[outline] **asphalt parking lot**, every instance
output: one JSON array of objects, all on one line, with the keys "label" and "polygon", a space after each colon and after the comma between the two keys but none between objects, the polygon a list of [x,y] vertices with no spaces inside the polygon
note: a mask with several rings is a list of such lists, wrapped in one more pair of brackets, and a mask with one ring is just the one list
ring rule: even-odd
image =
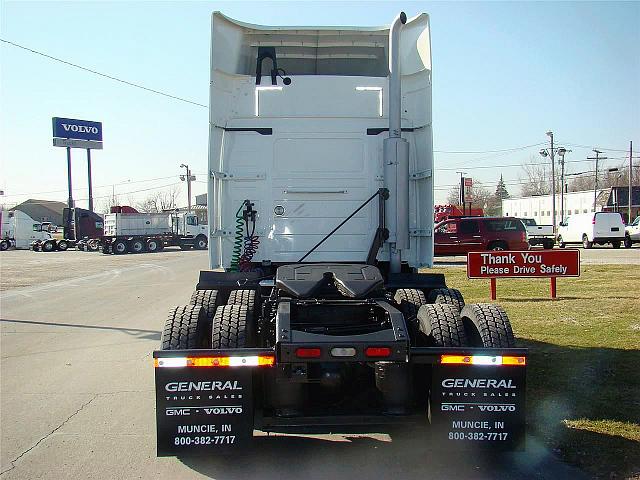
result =
[{"label": "asphalt parking lot", "polygon": [[[529,439],[527,452],[506,455],[498,461],[476,455],[456,456],[431,451],[419,436],[376,431],[351,435],[331,435],[292,437],[261,437],[256,440],[256,448],[239,456],[216,458],[155,458],[154,386],[151,352],[157,348],[166,312],[171,306],[187,303],[200,269],[207,268],[207,252],[167,250],[157,254],[115,256],[73,251],[47,254],[25,251],[4,252],[0,255],[2,284],[0,295],[1,332],[0,397],[0,474],[3,479],[46,478],[84,479],[89,478],[286,478],[303,475],[307,478],[520,478],[582,478],[582,473],[560,462],[534,438]],[[611,251],[616,255],[611,261],[627,263],[640,258],[640,249]],[[617,254],[631,255],[623,261]]]}]

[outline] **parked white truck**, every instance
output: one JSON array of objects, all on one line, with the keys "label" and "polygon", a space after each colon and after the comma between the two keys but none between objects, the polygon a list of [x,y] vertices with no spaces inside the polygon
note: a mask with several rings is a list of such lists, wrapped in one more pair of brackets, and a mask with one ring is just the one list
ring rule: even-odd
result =
[{"label": "parked white truck", "polygon": [[0,250],[4,251],[12,247],[19,249],[29,249],[31,245],[34,241],[44,241],[52,239],[52,235],[47,228],[43,228],[43,224],[36,221],[24,212],[17,210],[12,211],[2,211],[0,214],[1,233],[0,246]]},{"label": "parked white truck", "polygon": [[522,223],[524,224],[527,231],[528,241],[530,246],[542,245],[546,249],[552,249],[555,243],[553,225],[537,225],[535,219],[531,218],[521,218]]},{"label": "parked white truck", "polygon": [[190,304],[171,308],[163,330],[160,349],[154,352],[158,455],[221,454],[235,451],[235,459],[242,459],[255,430],[271,432],[338,431],[348,427],[379,428],[393,424],[430,426],[415,438],[448,449],[522,449],[525,435],[526,349],[517,348],[507,313],[496,304],[465,304],[460,291],[447,287],[443,274],[417,270],[433,264],[433,166],[431,96],[431,50],[428,15],[398,15],[390,27],[260,26],[236,21],[216,12],[212,20],[208,209],[211,241],[209,245],[210,270],[202,271]]},{"label": "parked white truck", "polygon": [[104,215],[104,234],[101,240],[102,252],[118,254],[148,252],[153,253],[161,250],[166,246],[178,246],[184,250],[192,248],[203,250],[208,247],[208,226],[200,223],[197,215],[193,213],[186,213],[164,212],[162,213],[110,213]]}]

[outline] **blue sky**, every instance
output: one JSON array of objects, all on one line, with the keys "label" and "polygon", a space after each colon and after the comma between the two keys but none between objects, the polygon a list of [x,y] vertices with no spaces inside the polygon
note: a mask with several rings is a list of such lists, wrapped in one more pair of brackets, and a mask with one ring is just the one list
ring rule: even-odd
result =
[{"label": "blue sky", "polygon": [[[215,9],[242,21],[272,25],[385,25],[402,9],[410,16],[423,12],[431,14],[433,69],[433,118],[437,201],[443,201],[450,185],[456,183],[460,169],[492,188],[502,173],[511,194],[518,194],[521,168],[499,166],[542,160],[537,153],[543,144],[508,152],[465,154],[446,153],[462,151],[484,152],[547,142],[546,130],[554,130],[557,142],[573,149],[567,160],[584,160],[594,146],[603,149],[609,158],[605,166],[618,166],[631,139],[640,152],[640,2],[477,2],[473,3],[433,2],[55,2],[0,1],[0,37],[83,66],[204,104],[208,100],[210,15]],[[0,202],[10,204],[32,197],[66,200],[66,162],[64,149],[51,147],[51,117],[58,116],[103,121],[106,150],[94,152],[92,164],[96,198],[111,194],[113,188],[122,199],[143,197],[149,192],[135,192],[178,182],[179,164],[187,162],[198,177],[194,193],[205,192],[208,120],[206,108],[183,103],[108,80],[0,43],[0,188],[6,192]],[[84,151],[74,152],[74,194],[79,206],[86,206],[86,164]],[[571,172],[593,169],[589,162],[572,162],[567,168]]]}]

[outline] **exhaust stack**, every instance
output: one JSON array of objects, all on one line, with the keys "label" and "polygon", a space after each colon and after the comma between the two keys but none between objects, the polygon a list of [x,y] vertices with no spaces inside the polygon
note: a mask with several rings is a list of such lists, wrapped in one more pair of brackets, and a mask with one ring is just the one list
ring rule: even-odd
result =
[{"label": "exhaust stack", "polygon": [[409,230],[408,226],[409,208],[409,143],[401,137],[401,118],[402,100],[399,49],[399,43],[402,26],[406,23],[407,18],[405,12],[400,12],[391,25],[389,36],[389,138],[385,139],[383,147],[384,161],[384,184],[389,192],[386,211],[386,224],[389,231],[390,273],[397,273],[401,272],[402,250],[409,249]]}]

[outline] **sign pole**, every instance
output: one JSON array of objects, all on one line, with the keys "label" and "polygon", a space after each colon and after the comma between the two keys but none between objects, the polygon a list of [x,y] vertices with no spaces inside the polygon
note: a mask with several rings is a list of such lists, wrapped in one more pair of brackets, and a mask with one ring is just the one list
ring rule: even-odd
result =
[{"label": "sign pole", "polygon": [[71,147],[67,147],[67,156],[68,178],[68,207],[69,211],[67,217],[67,223],[66,227],[67,229],[67,233],[66,238],[73,238],[71,231],[72,221],[72,217],[74,205],[72,193],[72,183],[71,160]]},{"label": "sign pole", "polygon": [[497,298],[497,282],[496,277],[491,277],[490,280],[490,292],[491,300],[496,300]]},{"label": "sign pole", "polygon": [[88,207],[89,211],[93,212],[94,210],[92,190],[92,184],[91,161],[91,149],[87,148],[88,180]]},{"label": "sign pole", "polygon": [[552,300],[557,298],[557,292],[556,277],[551,277],[550,280],[550,292]]}]

